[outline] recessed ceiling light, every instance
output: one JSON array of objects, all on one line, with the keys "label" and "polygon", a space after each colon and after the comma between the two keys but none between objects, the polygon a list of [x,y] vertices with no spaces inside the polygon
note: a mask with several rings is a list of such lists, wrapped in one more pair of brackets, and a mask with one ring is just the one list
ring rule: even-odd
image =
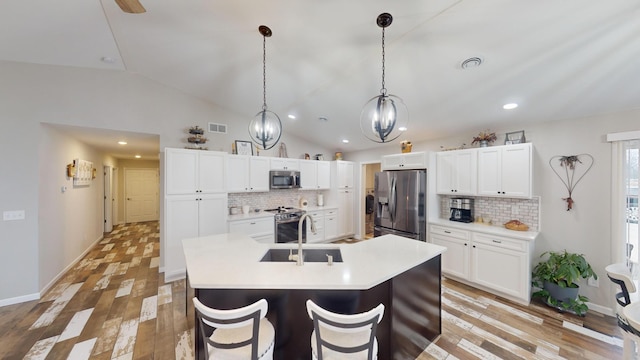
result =
[{"label": "recessed ceiling light", "polygon": [[482,64],[483,60],[482,58],[478,57],[471,57],[461,62],[460,67],[463,69],[468,69],[478,67]]},{"label": "recessed ceiling light", "polygon": [[135,158],[139,158],[137,159],[141,158],[141,155],[135,155]]},{"label": "recessed ceiling light", "polygon": [[118,140],[118,144],[123,145],[127,145],[127,142],[123,140],[119,141]]},{"label": "recessed ceiling light", "polygon": [[516,103],[509,103],[504,105],[503,104],[503,109],[507,110],[511,110],[517,108],[518,106],[518,104]]},{"label": "recessed ceiling light", "polygon": [[115,59],[111,57],[106,56],[101,58],[101,61],[105,63],[111,64],[115,63]]},{"label": "recessed ceiling light", "polygon": [[343,139],[342,142],[346,144],[347,143],[349,143],[349,140],[347,139]]},{"label": "recessed ceiling light", "polygon": [[321,116],[317,118],[319,119],[317,120],[324,121],[326,121],[324,122],[328,121],[328,118],[323,116]]},{"label": "recessed ceiling light", "polygon": [[292,114],[290,114],[289,113],[288,118],[292,119],[296,119],[296,116]]},{"label": "recessed ceiling light", "polygon": [[398,130],[401,131],[405,131],[408,129],[405,127],[399,127]]}]

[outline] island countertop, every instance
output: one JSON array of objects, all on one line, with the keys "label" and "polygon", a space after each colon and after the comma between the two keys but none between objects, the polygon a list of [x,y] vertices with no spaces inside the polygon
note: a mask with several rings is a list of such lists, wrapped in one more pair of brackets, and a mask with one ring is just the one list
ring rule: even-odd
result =
[{"label": "island countertop", "polygon": [[439,255],[445,251],[445,247],[392,235],[387,235],[351,244],[304,244],[303,249],[324,248],[341,248],[343,263],[335,262],[330,266],[324,262],[316,263],[308,262],[298,267],[295,262],[259,262],[269,248],[294,249],[293,253],[297,253],[297,244],[267,244],[259,243],[244,234],[227,234],[186,239],[182,240],[190,286],[194,288],[207,289],[308,289],[363,290],[371,288]]}]

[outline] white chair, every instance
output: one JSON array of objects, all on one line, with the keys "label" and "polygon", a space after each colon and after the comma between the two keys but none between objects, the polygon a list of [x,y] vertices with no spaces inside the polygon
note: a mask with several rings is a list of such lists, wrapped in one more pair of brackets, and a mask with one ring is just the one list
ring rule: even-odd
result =
[{"label": "white chair", "polygon": [[619,286],[620,291],[615,294],[616,303],[616,314],[619,326],[623,331],[624,342],[623,355],[624,359],[636,359],[636,349],[640,343],[640,337],[637,336],[640,334],[640,302],[632,301],[632,296],[637,290],[630,271],[628,267],[623,263],[609,265],[604,268],[608,276],[611,281]]},{"label": "white chair", "polygon": [[314,328],[311,338],[312,355],[314,359],[322,360],[341,359],[365,359],[372,360],[377,359],[378,345],[375,335],[377,327],[383,316],[384,310],[384,305],[380,304],[372,310],[363,313],[348,315],[338,314],[324,309],[316,304],[310,299],[306,303],[309,316],[313,321]]},{"label": "white chair", "polygon": [[275,331],[273,325],[265,318],[268,307],[267,301],[262,299],[250,305],[241,308],[228,310],[220,310],[211,308],[202,304],[195,296],[193,301],[204,343],[206,344],[205,359],[244,360],[262,360],[273,359],[273,354],[275,343]]}]

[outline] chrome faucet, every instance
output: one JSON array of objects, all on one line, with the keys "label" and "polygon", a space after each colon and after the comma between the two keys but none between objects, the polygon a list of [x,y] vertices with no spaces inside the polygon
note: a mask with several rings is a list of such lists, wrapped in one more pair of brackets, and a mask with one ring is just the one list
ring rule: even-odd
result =
[{"label": "chrome faucet", "polygon": [[302,227],[306,218],[310,219],[310,228],[314,235],[316,231],[315,223],[311,215],[306,213],[300,217],[298,225],[298,244],[297,261],[297,265],[300,266],[304,264],[302,245]]}]

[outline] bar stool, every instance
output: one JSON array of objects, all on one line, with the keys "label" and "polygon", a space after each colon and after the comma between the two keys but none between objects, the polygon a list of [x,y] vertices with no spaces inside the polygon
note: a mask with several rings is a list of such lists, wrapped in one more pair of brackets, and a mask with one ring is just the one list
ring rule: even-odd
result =
[{"label": "bar stool", "polygon": [[263,299],[242,308],[227,310],[213,309],[201,303],[195,296],[193,301],[204,343],[206,344],[205,359],[243,360],[269,360],[273,359],[275,339],[275,331],[273,325],[265,318],[268,307],[267,301]]},{"label": "bar stool", "polygon": [[619,286],[620,291],[615,294],[616,303],[616,316],[618,321],[618,325],[623,331],[624,344],[623,347],[623,359],[635,359],[636,350],[640,341],[640,306],[640,302],[632,302],[631,294],[636,293],[637,290],[629,269],[623,262],[606,266],[605,269],[610,280]]},{"label": "bar stool", "polygon": [[373,309],[363,313],[348,315],[334,313],[320,307],[311,300],[307,300],[306,304],[309,317],[313,320],[314,328],[311,338],[311,343],[313,359],[323,360],[338,359],[363,359],[372,360],[377,359],[378,349],[378,344],[375,336],[377,325],[381,320],[384,312],[384,305],[380,304]]}]

